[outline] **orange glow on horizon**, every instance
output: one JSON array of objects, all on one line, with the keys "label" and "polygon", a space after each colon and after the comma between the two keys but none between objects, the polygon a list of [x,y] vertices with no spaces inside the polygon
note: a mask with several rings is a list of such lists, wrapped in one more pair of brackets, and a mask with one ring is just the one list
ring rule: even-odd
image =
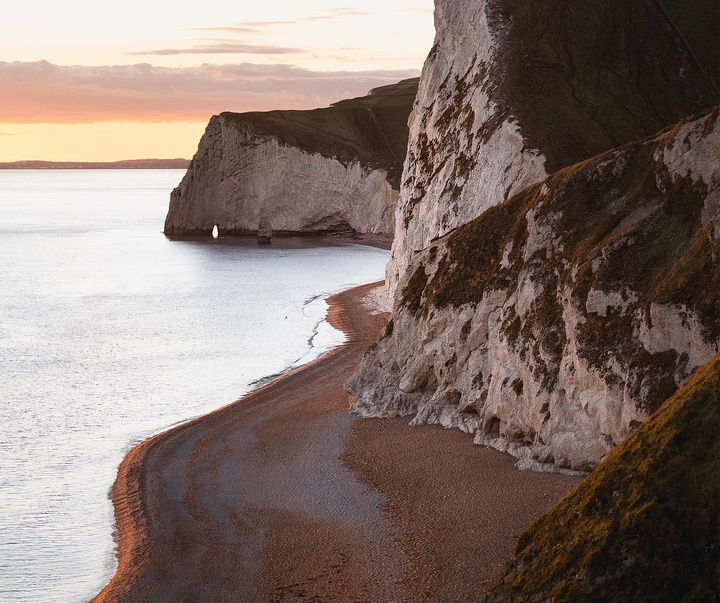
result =
[{"label": "orange glow on horizon", "polygon": [[351,0],[341,5],[323,0],[301,3],[285,0],[228,5],[224,0],[207,0],[201,5],[183,0],[169,12],[163,3],[127,0],[122,8],[79,0],[68,0],[62,3],[16,3],[0,20],[3,51],[0,62],[0,161],[36,160],[55,161],[108,161],[141,158],[191,157],[211,115],[226,111],[239,112],[281,109],[305,110],[364,95],[371,89],[411,77],[417,77],[434,37],[433,0]]},{"label": "orange glow on horizon", "polygon": [[131,159],[151,159],[192,158],[207,124],[203,122],[142,123],[136,122],[106,122],[83,124],[18,124],[0,123],[0,162],[7,162],[27,160],[58,161],[115,161]]}]

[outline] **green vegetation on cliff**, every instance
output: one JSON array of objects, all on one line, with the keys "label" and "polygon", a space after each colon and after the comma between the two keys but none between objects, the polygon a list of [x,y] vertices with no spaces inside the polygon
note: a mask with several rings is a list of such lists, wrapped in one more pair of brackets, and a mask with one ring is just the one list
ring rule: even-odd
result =
[{"label": "green vegetation on cliff", "polygon": [[490,602],[582,602],[624,603],[633,601],[679,603],[719,601],[720,594],[720,354],[701,369],[641,427],[611,453],[580,486],[553,509],[531,525],[518,541],[514,557],[489,597]]},{"label": "green vegetation on cliff", "polygon": [[[522,317],[511,307],[504,319],[503,332],[513,348],[538,360],[541,381],[550,387],[555,383],[567,343],[563,307],[570,300],[583,318],[577,326],[578,352],[611,385],[619,385],[615,366],[629,367],[627,390],[643,409],[651,412],[676,390],[676,384],[688,376],[686,354],[648,353],[633,335],[653,304],[680,305],[700,317],[708,341],[720,340],[720,242],[702,219],[704,204],[710,193],[704,181],[670,175],[667,166],[655,157],[666,144],[686,144],[678,139],[683,124],[690,124],[702,139],[716,136],[720,107],[694,120],[685,120],[654,138],[629,145],[562,170],[489,210],[454,231],[427,252],[427,264],[438,263],[432,274],[420,266],[402,291],[402,303],[414,315],[428,316],[436,308],[478,305],[488,292],[503,290],[509,303],[520,294],[524,282],[532,281],[543,294],[534,296],[529,311]],[[624,297],[624,308],[599,313],[587,310],[589,291],[614,292]]]}]

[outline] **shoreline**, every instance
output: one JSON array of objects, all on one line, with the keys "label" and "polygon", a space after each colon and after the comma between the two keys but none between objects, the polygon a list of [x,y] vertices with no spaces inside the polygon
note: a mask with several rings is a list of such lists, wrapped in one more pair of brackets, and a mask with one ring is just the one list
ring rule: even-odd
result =
[{"label": "shoreline", "polygon": [[[563,476],[519,473],[508,455],[473,446],[470,438],[438,428],[410,428],[405,420],[365,420],[350,416],[343,382],[382,329],[387,315],[371,315],[361,300],[379,285],[373,282],[329,297],[328,323],[346,334],[346,342],[315,360],[294,369],[227,406],[156,435],[134,447],[121,462],[112,491],[116,525],[117,569],[110,581],[92,601],[203,601],[208,600],[289,601],[315,597],[322,601],[461,600],[471,591],[479,594],[476,575],[462,576],[467,567],[482,566],[481,576],[496,573],[512,551],[518,530],[532,521],[578,481]],[[520,478],[509,481],[530,484],[530,503],[517,510],[518,492],[503,490],[493,513],[510,501],[511,517],[495,526],[494,537],[503,544],[487,549],[496,563],[477,563],[477,546],[463,550],[464,527],[441,511],[459,504],[465,513],[482,513],[485,497],[446,501],[448,484],[466,492],[468,483],[457,483],[468,470],[468,481],[477,480],[472,466],[497,468],[491,479]],[[430,477],[438,473],[434,455],[422,455],[433,447],[458,462],[450,484]],[[477,490],[495,490],[503,484],[485,484]],[[447,572],[446,580],[440,568],[452,566],[464,570]],[[415,489],[427,481],[427,491]]]},{"label": "shoreline", "polygon": [[360,233],[320,234],[306,233],[304,234],[274,234],[270,243],[258,243],[256,235],[224,235],[214,238],[210,234],[165,235],[170,241],[185,242],[195,242],[226,246],[272,249],[301,249],[350,245],[361,245],[390,251],[392,245],[393,235],[385,233]]},{"label": "shoreline", "polygon": [[[289,370],[270,382],[252,391],[233,403],[150,437],[130,450],[119,466],[117,477],[111,489],[111,497],[114,508],[117,569],[109,582],[91,601],[97,603],[108,601],[130,601],[143,600],[143,596],[137,597],[138,590],[156,590],[157,585],[146,584],[154,581],[155,576],[149,576],[152,557],[158,544],[155,511],[152,507],[152,479],[148,471],[148,458],[158,446],[174,443],[197,430],[203,430],[206,422],[221,423],[247,411],[251,413],[271,401],[275,391],[286,388],[297,376],[311,369],[320,369],[337,355],[347,356],[350,349],[356,353],[369,345],[384,324],[382,317],[366,317],[378,327],[371,335],[362,332],[354,325],[350,311],[367,292],[377,287],[379,283],[372,283],[330,296],[326,301],[330,305],[326,319],[333,327],[345,333],[346,339],[344,343],[326,352],[320,357],[308,363]],[[153,593],[154,600],[166,600],[162,594]]]}]

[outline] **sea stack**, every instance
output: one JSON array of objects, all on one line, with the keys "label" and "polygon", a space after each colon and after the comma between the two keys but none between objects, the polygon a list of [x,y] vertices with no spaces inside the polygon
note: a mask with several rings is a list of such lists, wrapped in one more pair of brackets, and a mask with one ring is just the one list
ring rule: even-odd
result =
[{"label": "sea stack", "polygon": [[272,222],[270,217],[266,215],[262,215],[259,220],[257,232],[257,242],[260,244],[270,244],[272,237]]}]

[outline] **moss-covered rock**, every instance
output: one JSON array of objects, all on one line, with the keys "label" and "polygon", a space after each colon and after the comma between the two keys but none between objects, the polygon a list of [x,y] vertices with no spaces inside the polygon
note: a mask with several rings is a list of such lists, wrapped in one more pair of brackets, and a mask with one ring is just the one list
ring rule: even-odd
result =
[{"label": "moss-covered rock", "polygon": [[630,602],[707,603],[720,600],[720,355],[700,370],[642,426],[608,456],[579,487],[542,518],[538,519],[519,539],[514,557],[488,599],[488,603],[583,602],[624,603]]}]

